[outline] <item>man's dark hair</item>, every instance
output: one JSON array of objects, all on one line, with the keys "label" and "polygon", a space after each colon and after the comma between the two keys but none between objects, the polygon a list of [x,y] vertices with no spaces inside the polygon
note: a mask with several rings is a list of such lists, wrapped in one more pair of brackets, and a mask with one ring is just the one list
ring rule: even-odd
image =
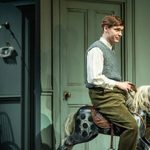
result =
[{"label": "man's dark hair", "polygon": [[102,21],[101,27],[104,28],[105,25],[109,26],[107,27],[110,28],[114,26],[124,26],[124,22],[123,21],[119,16],[109,15],[107,16],[105,16]]}]

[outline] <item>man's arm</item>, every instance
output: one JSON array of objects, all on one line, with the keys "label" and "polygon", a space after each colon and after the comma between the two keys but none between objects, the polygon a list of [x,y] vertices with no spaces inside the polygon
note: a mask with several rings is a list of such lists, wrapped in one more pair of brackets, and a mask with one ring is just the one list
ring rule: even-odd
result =
[{"label": "man's arm", "polygon": [[118,88],[126,91],[131,90],[132,86],[131,82],[126,81],[124,82],[119,82],[108,78],[104,75],[102,74],[104,62],[104,59],[102,50],[97,47],[93,48],[88,52],[87,57],[87,79],[88,83],[95,84],[93,85],[98,86],[109,89],[113,89],[114,87],[118,87]]},{"label": "man's arm", "polygon": [[98,86],[109,89],[114,89],[112,88],[116,85],[116,81],[112,80],[108,78],[104,75],[102,74],[104,62],[103,54],[102,49],[101,51],[98,47],[94,47],[96,48],[93,48],[88,52],[87,57],[87,79],[88,83],[95,84],[93,85]]}]

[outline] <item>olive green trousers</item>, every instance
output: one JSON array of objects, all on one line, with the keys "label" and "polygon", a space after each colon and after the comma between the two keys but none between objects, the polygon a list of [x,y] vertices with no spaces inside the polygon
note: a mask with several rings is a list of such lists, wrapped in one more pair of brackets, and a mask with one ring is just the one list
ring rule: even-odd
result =
[{"label": "olive green trousers", "polygon": [[97,108],[98,108],[101,113],[112,122],[117,125],[124,128],[125,129],[121,135],[120,136],[119,144],[118,146],[118,150],[136,150],[137,139],[138,131],[138,127],[136,122],[134,118],[128,110],[126,106],[125,105],[126,96],[126,92],[117,88],[115,88],[112,90],[102,90],[98,88],[94,88],[96,89],[89,89],[89,95],[91,99],[92,104]]}]

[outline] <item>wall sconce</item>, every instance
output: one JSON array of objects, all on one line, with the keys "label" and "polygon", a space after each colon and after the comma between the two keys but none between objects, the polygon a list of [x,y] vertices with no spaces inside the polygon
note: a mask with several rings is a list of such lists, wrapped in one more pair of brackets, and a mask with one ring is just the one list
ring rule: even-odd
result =
[{"label": "wall sconce", "polygon": [[12,56],[13,52],[15,51],[14,47],[10,46],[3,46],[5,47],[1,47],[0,50],[0,57],[5,58]]}]

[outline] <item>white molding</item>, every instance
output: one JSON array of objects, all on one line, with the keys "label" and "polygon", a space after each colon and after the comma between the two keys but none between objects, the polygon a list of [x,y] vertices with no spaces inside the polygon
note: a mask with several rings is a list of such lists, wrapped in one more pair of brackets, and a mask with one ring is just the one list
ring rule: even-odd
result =
[{"label": "white molding", "polygon": [[136,67],[135,60],[135,30],[134,32],[135,26],[134,28],[135,20],[135,0],[127,0],[126,11],[126,16],[125,31],[126,33],[125,38],[126,44],[125,42],[126,48],[126,58],[125,62],[127,62],[127,65],[125,69],[126,75],[126,80],[128,80],[134,83],[134,85],[136,81],[135,68]]}]

